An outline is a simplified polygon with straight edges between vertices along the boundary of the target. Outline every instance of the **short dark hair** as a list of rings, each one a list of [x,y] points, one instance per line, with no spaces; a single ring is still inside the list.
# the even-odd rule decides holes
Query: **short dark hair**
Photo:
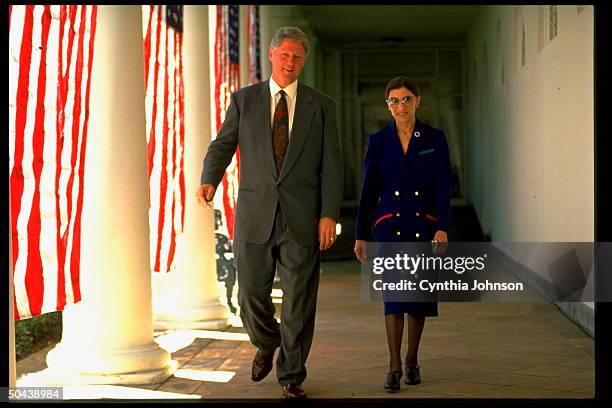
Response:
[[[398,89],[403,87],[411,91],[415,96],[419,97],[419,91],[417,86],[412,80],[407,77],[403,76],[397,76],[389,81],[385,89],[385,99],[387,99],[390,91],[394,89]]]

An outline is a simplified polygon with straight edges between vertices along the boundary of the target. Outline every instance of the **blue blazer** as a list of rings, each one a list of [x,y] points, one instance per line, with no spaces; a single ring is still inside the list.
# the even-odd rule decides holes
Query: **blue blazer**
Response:
[[[356,225],[355,238],[360,240],[386,242],[399,242],[430,241],[437,230],[448,231],[450,212],[451,175],[449,149],[444,132],[417,120],[409,144],[407,154],[403,152],[394,121],[379,131],[369,136],[368,145],[365,157],[363,179]]]

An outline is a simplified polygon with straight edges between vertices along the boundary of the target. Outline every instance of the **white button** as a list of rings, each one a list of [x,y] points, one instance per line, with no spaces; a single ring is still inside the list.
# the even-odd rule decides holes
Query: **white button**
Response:
[[[421,236],[419,235],[421,234],[417,233],[415,234],[416,238],[419,238]]]
[[[399,232],[398,230],[396,233],[397,236],[400,236],[401,234],[400,230]]]
[[[418,212],[416,212],[416,216],[419,217],[420,215],[420,213]]]
[[[399,196],[400,193],[398,193],[400,192],[396,190],[394,194],[396,195],[394,196]]]
[[[417,192],[416,190],[414,194],[416,195],[414,196],[416,196],[420,195],[419,194],[418,190]]]
[[[400,212],[396,213],[396,217],[400,217],[400,213],[398,213]]]
[[[417,131],[415,132],[414,133],[415,138],[416,137],[420,137],[420,133],[421,132]]]

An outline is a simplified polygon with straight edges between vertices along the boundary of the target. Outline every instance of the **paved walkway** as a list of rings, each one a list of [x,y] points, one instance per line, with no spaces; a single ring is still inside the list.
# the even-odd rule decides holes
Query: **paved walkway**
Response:
[[[415,386],[402,385],[401,391],[392,395],[384,391],[383,385],[388,367],[388,355],[381,304],[361,302],[359,264],[355,261],[323,262],[314,341],[307,364],[308,377],[303,386],[311,398],[553,398],[594,398],[594,341],[550,303],[439,303],[439,317],[427,319],[419,354],[423,383]],[[260,383],[252,383],[250,379],[251,360],[256,350],[239,326],[224,332],[169,332],[156,334],[157,341],[172,350],[172,357],[180,365],[175,375],[163,383],[143,386],[119,387],[141,398],[188,396],[207,399],[281,398],[281,389],[276,380],[274,371]],[[18,376],[45,368],[46,349],[19,362],[17,366]],[[99,395],[91,389],[87,393],[88,397],[103,396],[110,388],[99,387]],[[404,338],[403,356],[408,339]]]

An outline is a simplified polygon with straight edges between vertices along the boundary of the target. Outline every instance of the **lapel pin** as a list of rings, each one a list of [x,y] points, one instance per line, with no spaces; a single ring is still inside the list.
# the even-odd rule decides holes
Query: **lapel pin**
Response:
[[[417,131],[415,132],[414,133],[415,138],[416,137],[420,137],[420,133],[421,132]]]

